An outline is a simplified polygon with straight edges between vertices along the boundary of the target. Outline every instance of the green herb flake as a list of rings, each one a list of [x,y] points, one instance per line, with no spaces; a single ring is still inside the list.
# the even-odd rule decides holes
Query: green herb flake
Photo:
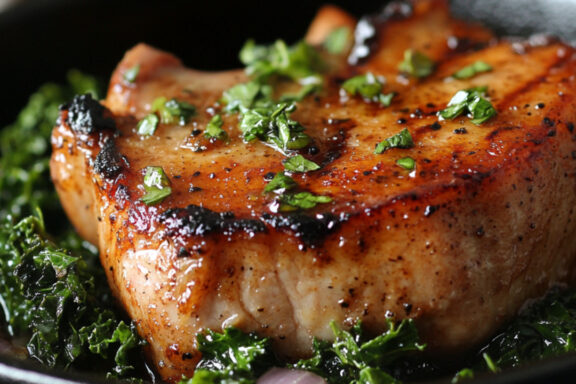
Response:
[[[292,178],[288,176],[283,172],[278,172],[270,182],[265,186],[264,192],[272,192],[276,193],[281,194],[288,190],[292,189],[298,185]]]
[[[126,83],[132,84],[135,82],[140,70],[140,65],[138,64],[126,70],[123,75],[123,78]]]
[[[278,103],[274,107],[264,108],[256,108],[248,110],[243,114],[239,127],[243,134],[243,139],[248,142],[258,139],[267,143],[284,154],[287,150],[294,150],[306,147],[310,141],[310,137],[304,133],[304,127],[299,123],[289,118],[289,114],[293,112],[296,108],[295,104],[291,103]]]
[[[301,155],[297,155],[289,158],[284,161],[284,166],[286,170],[290,171],[303,173],[312,171],[320,169],[320,166],[314,162],[309,160],[305,158]]]
[[[246,67],[246,72],[258,81],[264,81],[273,76],[285,77],[290,79],[295,80],[315,75],[325,66],[316,50],[311,46],[305,42],[301,41],[290,47],[283,40],[278,40],[273,44],[269,46],[257,45],[253,40],[249,40],[240,51],[240,59]]]
[[[411,171],[415,169],[415,164],[416,164],[414,159],[410,157],[405,157],[398,159],[396,162],[397,165],[407,170]]]
[[[353,96],[360,95],[367,99],[372,99],[378,96],[382,89],[382,81],[373,74],[369,72],[362,75],[355,76],[347,80],[342,84],[342,88],[349,94]]]
[[[312,193],[308,192],[298,192],[300,193],[288,194],[284,194],[279,196],[279,200],[280,204],[279,210],[283,212],[287,212],[302,209],[304,210],[313,208],[319,204],[332,202],[331,198],[327,196],[316,195]]]
[[[161,202],[172,193],[170,182],[162,167],[154,166],[148,166],[146,168],[143,185],[146,193],[141,199],[146,205],[154,205]]]
[[[161,122],[165,124],[172,124],[177,123],[182,126],[187,124],[190,118],[195,115],[196,111],[195,107],[187,102],[178,100],[174,98],[168,100],[166,97],[159,97],[153,101],[151,111],[159,113]]]
[[[332,30],[326,39],[323,44],[325,48],[329,53],[337,55],[345,52],[349,46],[351,41],[352,33],[349,27],[343,26]]]
[[[477,61],[472,64],[465,67],[452,74],[452,77],[458,79],[467,79],[472,77],[478,74],[491,71],[493,69],[491,65],[483,61]]]
[[[471,113],[471,122],[477,125],[481,124],[493,117],[497,112],[491,103],[484,97],[487,90],[487,86],[482,86],[459,91],[452,98],[445,109],[437,113],[442,119],[453,119],[465,112]]]
[[[207,138],[212,139],[224,141],[228,141],[228,135],[226,131],[222,129],[223,123],[223,118],[219,115],[214,115],[211,119],[207,125],[204,134]]]
[[[395,135],[384,140],[377,145],[374,151],[375,154],[380,154],[392,148],[397,148],[408,149],[414,146],[411,134],[405,127],[402,131]]]
[[[413,77],[419,78],[423,78],[429,76],[434,71],[435,64],[432,60],[421,52],[409,49],[404,52],[404,60],[399,64],[398,69],[402,72]]]
[[[382,93],[378,95],[378,100],[382,106],[387,107],[391,105],[393,97],[397,94],[393,92],[390,93],[384,94],[382,94]]]
[[[261,84],[256,81],[250,81],[250,82],[238,84],[227,90],[223,94],[221,101],[226,105],[224,109],[227,112],[239,112],[243,113],[250,109],[257,107],[266,107],[270,102],[272,92],[272,88],[268,85]]]
[[[138,123],[137,128],[137,134],[144,136],[152,136],[155,132],[157,128],[159,123],[159,119],[156,115],[152,113],[153,114],[149,114]]]

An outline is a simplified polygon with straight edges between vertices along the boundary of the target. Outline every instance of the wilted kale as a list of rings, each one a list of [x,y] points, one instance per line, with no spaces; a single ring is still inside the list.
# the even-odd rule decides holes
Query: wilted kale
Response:
[[[555,289],[543,299],[536,302],[521,313],[517,318],[495,337],[477,354],[477,358],[468,364],[473,369],[464,369],[458,373],[453,382],[460,382],[464,378],[472,378],[474,372],[490,371],[495,372],[505,368],[515,367],[542,359],[576,351],[576,289]]]
[[[80,239],[66,220],[49,176],[50,134],[57,118],[59,105],[72,98],[73,94],[89,92],[98,97],[97,80],[72,70],[68,75],[69,86],[46,84],[33,94],[14,124],[0,131],[0,298],[5,333],[17,340],[24,340],[29,356],[49,366],[86,368],[99,371],[106,370],[114,377],[128,377],[134,374],[136,364],[141,364],[139,349],[141,342],[132,326],[126,324],[118,316],[94,247]]]
[[[350,331],[341,330],[334,322],[330,324],[335,337],[333,342],[315,340],[313,357],[288,366],[292,368],[310,371],[324,377],[329,383],[380,384],[400,382],[390,373],[393,366],[398,360],[423,350],[424,346],[419,343],[417,331],[411,320],[404,320],[397,324],[391,320],[387,320],[388,330],[382,334],[372,338],[365,337],[362,332],[362,326],[359,321]],[[222,333],[209,332],[198,336],[198,345],[203,357],[193,378],[181,381],[181,384],[198,384],[232,383],[251,384],[270,367],[283,365],[271,352],[269,340],[250,334],[246,334],[235,328],[228,328]]]

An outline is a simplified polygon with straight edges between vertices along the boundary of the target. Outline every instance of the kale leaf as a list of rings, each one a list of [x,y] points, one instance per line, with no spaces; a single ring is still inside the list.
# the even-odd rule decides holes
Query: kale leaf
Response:
[[[0,296],[3,331],[15,340],[23,340],[30,357],[50,367],[70,367],[109,372],[109,376],[127,378],[134,375],[136,368],[141,366],[140,346],[142,342],[133,327],[119,318],[94,246],[80,239],[67,222],[49,177],[50,134],[57,118],[59,105],[72,98],[74,94],[91,92],[96,98],[99,93],[96,79],[71,70],[68,75],[69,86],[46,84],[31,96],[28,104],[19,115],[15,123],[0,132]],[[46,228],[50,228],[52,233],[48,234]]]

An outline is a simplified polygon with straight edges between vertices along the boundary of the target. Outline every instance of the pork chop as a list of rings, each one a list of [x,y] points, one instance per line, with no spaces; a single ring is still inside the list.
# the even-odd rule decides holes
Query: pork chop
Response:
[[[276,351],[290,359],[309,355],[313,338],[331,339],[330,320],[346,328],[360,319],[369,332],[385,331],[387,317],[414,319],[430,352],[454,354],[484,341],[529,300],[543,295],[552,285],[571,282],[576,252],[576,149],[575,50],[553,39],[518,41],[499,40],[482,27],[451,19],[444,2],[420,0],[411,7],[390,5],[384,13],[360,20],[351,54],[329,54],[321,44],[333,29],[357,23],[349,16],[333,7],[321,12],[306,37],[324,59],[321,88],[295,103],[296,109],[288,118],[304,127],[308,140],[293,149],[264,140],[247,140],[240,123],[243,113],[227,112],[221,95],[234,86],[251,80],[243,70],[214,73],[187,69],[176,57],[141,43],[128,52],[113,73],[107,98],[101,103],[83,94],[64,107],[53,135],[52,177],[66,211],[80,234],[97,245],[112,289],[148,343],[149,358],[163,378],[171,382],[192,374],[200,356],[195,344],[195,335],[205,329],[221,330],[231,325],[272,338]],[[459,91],[476,89],[497,113],[477,125],[466,113],[448,119],[439,115]],[[283,188],[265,193],[272,177],[283,172],[297,184],[296,190],[321,198],[309,207],[291,205],[282,199]],[[160,114],[156,107],[160,97],[194,106],[196,113],[184,119],[145,126],[141,121]],[[380,102],[341,89],[345,81],[358,75],[369,75],[392,100]],[[420,54],[433,62],[430,75],[416,77],[400,64],[409,54]],[[299,154],[321,167],[307,172],[285,171],[285,160]],[[480,60],[491,68],[459,80],[454,73]],[[227,137],[207,139],[203,134],[217,114]],[[407,129],[413,143],[387,147],[386,140]],[[275,95],[294,90],[294,82],[271,78]],[[153,182],[144,180],[152,168],[158,171]],[[151,202],[150,191],[163,192]]]

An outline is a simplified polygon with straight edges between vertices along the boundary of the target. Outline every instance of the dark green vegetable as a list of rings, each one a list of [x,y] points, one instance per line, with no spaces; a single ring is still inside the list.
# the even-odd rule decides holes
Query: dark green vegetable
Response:
[[[139,121],[137,128],[137,134],[144,136],[150,136],[154,134],[156,130],[159,123],[159,117],[154,114],[148,114],[146,117]]]
[[[161,202],[172,193],[170,185],[170,181],[162,168],[157,166],[150,166],[146,167],[143,184],[146,194],[140,199],[147,205],[154,205]]]
[[[0,142],[2,153],[0,161],[0,298],[3,304],[1,308],[5,333],[25,344],[30,357],[50,366],[81,368],[98,372],[108,371],[109,376],[126,378],[133,375],[143,362],[139,350],[142,343],[134,329],[119,318],[94,247],[78,237],[66,221],[49,176],[48,163],[50,150],[49,137],[58,113],[58,106],[78,94],[91,93],[97,98],[98,90],[96,79],[72,70],[68,75],[70,86],[46,84],[33,94],[15,123],[0,132]],[[54,231],[50,237],[46,232],[40,209],[45,213],[47,226]],[[49,237],[58,239],[57,246]]]
[[[284,166],[286,170],[290,171],[303,173],[312,171],[320,169],[320,166],[314,162],[305,158],[301,155],[297,155],[289,158],[284,161]]]
[[[361,324],[357,323],[349,332],[339,329],[334,323],[330,324],[337,339],[332,343],[318,340],[314,341],[314,354],[312,358],[298,362],[295,367],[311,371],[325,378],[330,383],[340,384],[349,383],[399,383],[387,370],[399,359],[424,349],[424,345],[420,344],[416,328],[411,320],[404,320],[399,324],[387,319],[388,330],[375,338],[369,339],[363,335]]]
[[[177,122],[181,125],[186,125],[191,117],[195,115],[196,111],[195,107],[187,102],[178,100],[173,98],[168,100],[166,97],[159,97],[152,102],[151,112],[155,112],[159,113],[161,122],[165,124],[173,124]]]
[[[398,324],[388,319],[388,331],[371,339],[363,335],[361,324],[357,323],[350,331],[341,330],[332,322],[331,327],[336,338],[334,342],[330,342],[315,340],[313,356],[309,359],[299,361],[291,366],[292,368],[309,370],[325,378],[329,383],[342,384],[367,384],[400,383],[391,373],[393,364],[402,358],[423,350],[424,346],[419,343],[416,329],[411,320],[405,320]],[[254,384],[259,376],[272,367],[284,365],[272,355],[269,339],[243,333],[235,328],[228,328],[222,333],[209,332],[198,336],[198,344],[203,356],[192,379],[183,379],[179,384],[204,384],[231,383]]]
[[[409,49],[404,52],[404,57],[403,61],[399,64],[398,69],[402,72],[413,77],[419,78],[423,78],[429,76],[433,72],[435,64],[432,60],[421,52]]]
[[[395,135],[384,140],[377,145],[374,152],[376,154],[380,154],[392,148],[400,148],[405,149],[412,148],[414,144],[410,133],[405,127],[402,131]]]
[[[487,86],[481,86],[459,91],[454,95],[444,110],[438,112],[439,116],[445,119],[453,119],[464,113],[470,113],[472,118],[471,122],[478,125],[488,120],[496,115],[496,110],[488,100],[484,97],[487,90]]]
[[[222,129],[223,124],[223,120],[221,115],[214,115],[206,127],[204,134],[207,138],[212,139],[224,141],[228,141],[228,135],[226,131]]]
[[[253,108],[266,108],[270,106],[271,102],[272,89],[269,85],[258,83],[260,82],[254,80],[249,82],[236,85],[224,92],[221,100],[225,105],[224,110],[228,112],[237,112],[244,113]]]
[[[59,113],[58,107],[71,99],[76,94],[92,93],[94,97],[99,94],[96,80],[92,77],[83,75],[77,71],[73,70],[68,73],[69,86],[65,87],[50,83],[43,85],[37,92],[30,96],[29,102],[19,114],[15,123],[2,129],[0,133],[0,219],[4,219],[10,215],[18,219],[34,213],[38,207],[42,207],[50,227],[58,228],[63,221],[59,219],[61,211],[60,204],[49,175],[50,134]]]
[[[193,377],[188,380],[182,380],[180,384],[239,383],[246,384],[255,383],[257,378],[263,374],[271,367],[279,364],[272,353],[269,340],[253,334],[246,334],[236,328],[226,328],[222,334],[208,330],[206,333],[197,335],[198,348],[202,353],[202,358]]]
[[[472,77],[480,73],[491,71],[494,68],[485,62],[481,61],[476,61],[476,62],[459,70],[452,75],[453,78],[460,79],[467,79]]]

